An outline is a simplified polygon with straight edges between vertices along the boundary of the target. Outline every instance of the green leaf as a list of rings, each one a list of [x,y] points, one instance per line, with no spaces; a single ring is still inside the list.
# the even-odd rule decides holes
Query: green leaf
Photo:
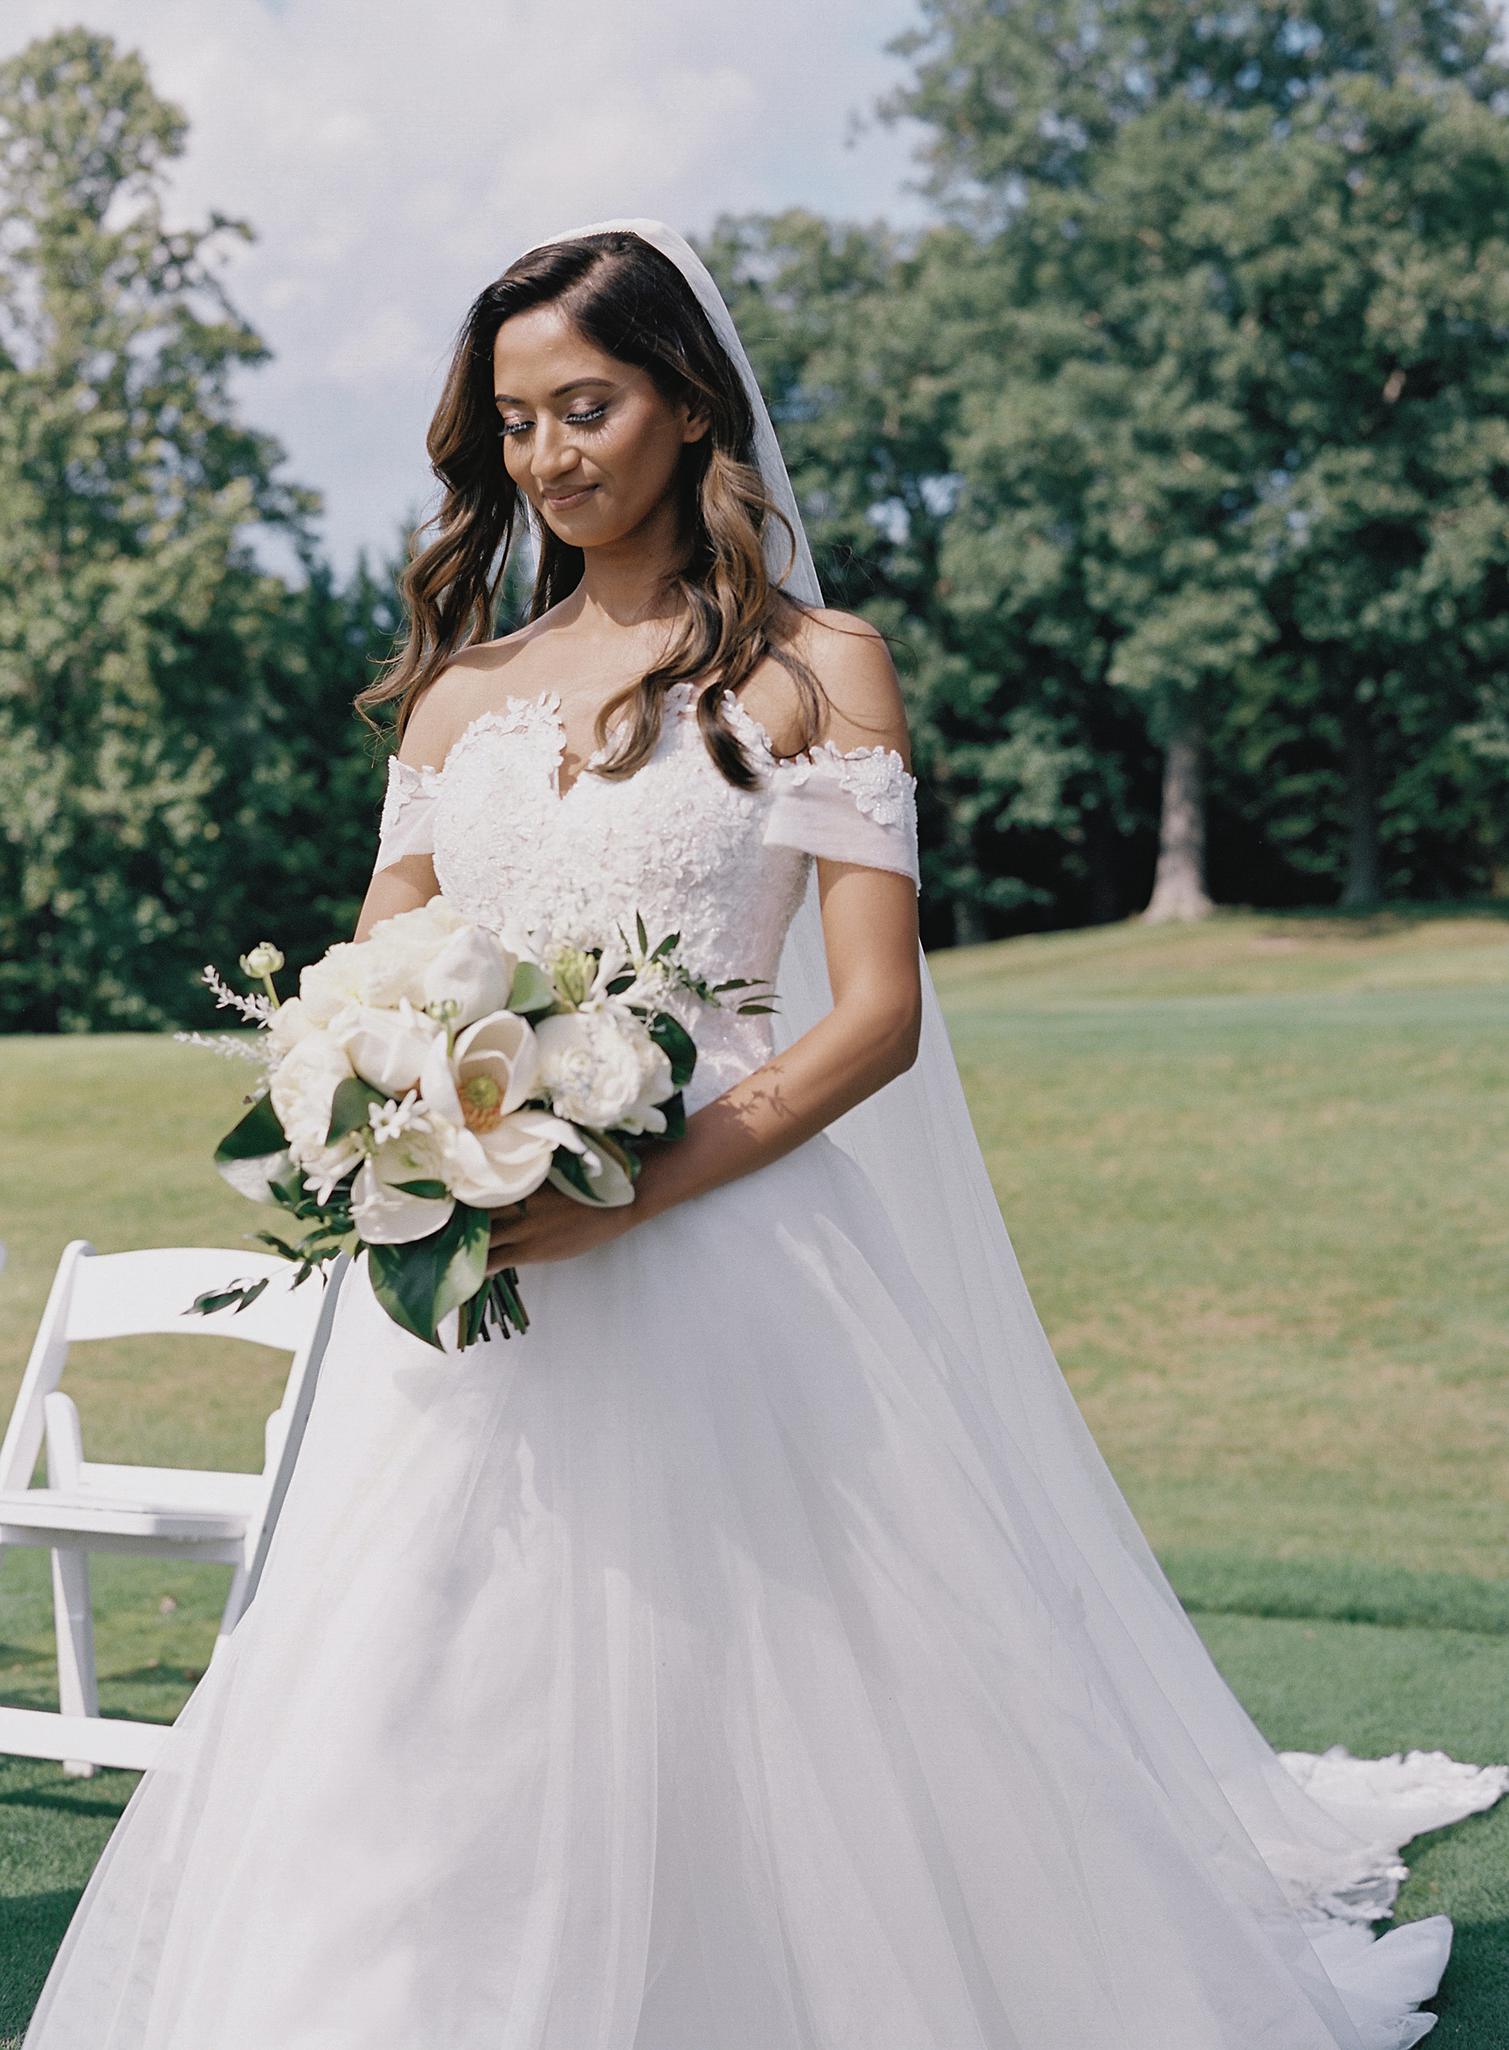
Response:
[[[373,1245],[368,1248],[369,1277],[374,1294],[393,1321],[442,1353],[437,1327],[449,1311],[468,1301],[485,1282],[491,1219],[487,1211],[457,1202],[445,1225],[425,1238],[400,1245]]]
[[[569,1148],[562,1146],[556,1149],[552,1163],[553,1169],[585,1196],[592,1200],[597,1200],[589,1177],[581,1156]]]
[[[507,1008],[522,1015],[549,1009],[555,1001],[554,989],[547,974],[538,964],[521,958],[516,965],[507,1002]]]
[[[645,954],[648,949],[648,937],[642,916],[637,910],[635,916],[637,937],[641,954]]]
[[[650,957],[652,960],[668,953],[679,943],[680,936],[679,931],[669,934],[658,943]]]
[[[255,1300],[268,1287],[268,1277],[264,1276],[251,1284],[234,1285],[223,1290],[207,1291],[198,1295],[182,1314],[198,1313],[211,1314],[234,1304],[238,1312]]]
[[[392,1182],[390,1186],[420,1198],[439,1200],[444,1198],[449,1192],[445,1181],[434,1178],[422,1178],[403,1182]]]
[[[665,1052],[670,1062],[673,1082],[677,1088],[683,1087],[691,1078],[695,1066],[696,1054],[695,1042],[678,1020],[668,1013],[658,1013],[648,1027],[650,1036]]]
[[[218,1167],[230,1162],[257,1159],[286,1152],[289,1142],[271,1102],[270,1094],[263,1094],[221,1140],[215,1149],[214,1160]]]
[[[351,1133],[370,1128],[368,1112],[370,1104],[387,1104],[392,1100],[389,1093],[372,1085],[359,1076],[352,1075],[343,1079],[337,1086],[332,1099],[332,1113],[325,1139],[325,1145],[334,1145]]]

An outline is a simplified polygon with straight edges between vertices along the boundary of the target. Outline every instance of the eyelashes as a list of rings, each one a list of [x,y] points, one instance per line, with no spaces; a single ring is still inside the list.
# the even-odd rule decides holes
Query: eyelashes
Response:
[[[564,417],[569,425],[591,425],[602,419],[608,407],[604,404],[588,410],[569,413]],[[503,421],[499,423],[499,434],[505,438],[515,438],[528,431],[532,423]]]

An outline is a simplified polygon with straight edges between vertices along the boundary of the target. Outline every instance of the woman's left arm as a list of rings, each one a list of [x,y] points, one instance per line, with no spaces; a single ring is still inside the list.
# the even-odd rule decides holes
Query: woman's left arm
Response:
[[[922,1016],[916,882],[901,870],[817,854],[817,882],[833,1008],[786,1048],[689,1116],[683,1138],[645,1151],[631,1204],[596,1211],[547,1186],[528,1199],[523,1216],[495,1215],[489,1270],[515,1262],[565,1257],[617,1236],[680,1202],[758,1168],[797,1147],[910,1066],[916,1057]],[[885,641],[872,629],[846,617],[844,632],[825,633],[821,676],[832,705],[823,740],[841,753],[856,749],[893,750],[899,761],[886,764],[898,784],[911,776],[909,738],[899,683]]]

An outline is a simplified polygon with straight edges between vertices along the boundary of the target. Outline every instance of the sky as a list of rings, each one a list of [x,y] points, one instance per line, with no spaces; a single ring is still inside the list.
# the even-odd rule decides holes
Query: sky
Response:
[[[801,205],[839,219],[918,221],[914,130],[873,121],[874,104],[906,71],[884,46],[916,18],[912,0],[434,0],[6,0],[0,15],[0,55],[58,27],[84,25],[141,54],[155,88],[186,114],[190,135],[168,191],[168,223],[191,226],[216,210],[251,222],[255,242],[228,241],[221,273],[235,303],[272,351],[272,360],[238,377],[241,413],[286,448],[283,476],[321,492],[320,546],[343,576],[364,545],[374,566],[398,551],[405,530],[436,503],[423,441],[458,325],[474,294],[531,241],[609,216],[656,215],[695,239],[720,215]]]

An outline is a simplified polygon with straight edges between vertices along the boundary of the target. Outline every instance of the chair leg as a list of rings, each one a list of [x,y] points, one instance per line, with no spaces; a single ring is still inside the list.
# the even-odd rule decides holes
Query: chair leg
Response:
[[[88,1552],[77,1548],[55,1548],[51,1551],[60,1712],[68,1715],[97,1716],[99,1709]],[[88,1760],[64,1760],[65,1776],[93,1777],[99,1768]]]
[[[250,1574],[243,1558],[235,1566],[211,1658],[220,1653],[228,1642],[246,1606]]]

